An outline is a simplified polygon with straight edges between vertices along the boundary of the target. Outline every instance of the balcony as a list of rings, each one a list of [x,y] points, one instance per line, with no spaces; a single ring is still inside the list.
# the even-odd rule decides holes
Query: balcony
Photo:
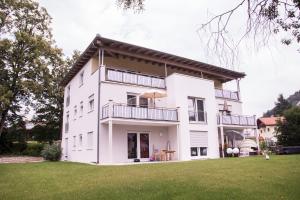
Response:
[[[178,121],[178,116],[177,109],[165,108],[153,108],[129,106],[124,104],[116,103],[111,103],[104,105],[102,108],[102,119],[105,119],[110,117],[115,118],[130,119],[145,120],[166,121],[171,121],[175,122]]]
[[[166,88],[165,79],[160,77],[158,77],[132,72],[123,71],[119,70],[113,69],[108,68],[106,71],[106,80],[116,82],[130,84],[142,86],[157,88],[164,89]]]
[[[246,126],[256,126],[256,120],[255,116],[251,116],[235,115],[218,115],[217,118],[218,124],[221,125],[229,125]]]
[[[240,94],[236,91],[225,90],[219,89],[215,89],[215,95],[217,98],[221,98],[226,99],[238,101],[240,100],[239,95]]]

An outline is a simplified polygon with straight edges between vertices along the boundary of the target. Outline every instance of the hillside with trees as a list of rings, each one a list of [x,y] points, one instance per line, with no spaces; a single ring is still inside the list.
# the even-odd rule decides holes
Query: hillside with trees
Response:
[[[277,102],[275,102],[275,107],[263,114],[263,117],[269,117],[273,115],[274,116],[281,116],[283,113],[283,111],[288,109],[292,107],[292,106],[296,106],[300,101],[300,90],[299,90],[285,99],[282,94],[280,94],[277,100]]]

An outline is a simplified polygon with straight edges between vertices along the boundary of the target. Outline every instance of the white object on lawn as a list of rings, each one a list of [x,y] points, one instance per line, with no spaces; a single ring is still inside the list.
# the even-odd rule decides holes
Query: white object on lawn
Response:
[[[266,161],[267,160],[271,159],[270,158],[268,154],[265,154]]]
[[[239,153],[239,149],[237,148],[235,148],[231,151],[235,154],[238,154]]]
[[[226,154],[232,154],[233,152],[232,148],[227,148],[226,152],[228,153]]]

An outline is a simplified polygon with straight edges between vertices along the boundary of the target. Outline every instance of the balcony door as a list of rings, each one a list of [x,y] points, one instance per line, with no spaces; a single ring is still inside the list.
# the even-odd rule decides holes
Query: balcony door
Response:
[[[149,157],[149,133],[145,133],[129,132],[127,136],[128,155],[128,159],[131,160],[135,159],[137,158],[142,160],[144,159],[148,159]]]

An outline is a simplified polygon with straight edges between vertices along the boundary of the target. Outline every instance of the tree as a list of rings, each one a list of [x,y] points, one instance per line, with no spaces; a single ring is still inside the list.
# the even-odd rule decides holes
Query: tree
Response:
[[[36,103],[34,107],[36,111],[36,114],[33,120],[34,122],[39,124],[43,124],[43,126],[39,126],[34,129],[35,134],[37,139],[41,141],[49,141],[56,140],[61,138],[63,113],[64,96],[64,92],[62,87],[60,87],[60,83],[66,75],[71,67],[80,56],[80,51],[74,51],[72,56],[65,59],[61,59],[57,61],[49,71],[50,72],[44,75],[42,81],[43,88],[35,92],[35,97]]]
[[[36,2],[32,0],[1,0],[0,3],[0,137],[4,128],[13,125],[16,121],[23,117],[21,110],[23,105],[28,105],[32,104],[32,94],[43,87],[43,79],[49,72],[49,67],[55,65],[61,53],[60,49],[55,47],[50,28],[51,18],[45,9]]]
[[[300,107],[295,106],[287,110],[283,113],[284,120],[276,122],[278,127],[277,130],[277,134],[278,144],[285,146],[299,146],[300,144]]]
[[[300,0],[285,0],[281,1],[277,0],[240,0],[237,4],[230,9],[222,13],[215,15],[206,22],[201,25],[197,30],[200,39],[207,38],[204,42],[209,53],[216,55],[218,57],[220,64],[231,65],[235,62],[238,56],[238,50],[241,43],[245,38],[253,38],[255,44],[259,47],[268,44],[271,35],[281,33],[288,33],[282,39],[282,43],[288,45],[293,42],[300,43]],[[237,12],[241,10],[247,16],[241,25],[239,23],[239,28],[246,27],[240,36],[232,36],[234,31],[230,25],[230,23],[235,14],[240,18]],[[130,9],[137,11],[142,11],[144,8],[144,0],[117,0],[118,4],[125,10]]]
[[[135,11],[136,12],[140,12],[144,10],[144,0],[117,0],[117,2],[118,6],[124,9],[125,10],[131,9]]]
[[[265,113],[264,114],[263,116],[265,117],[269,117],[273,115],[278,116],[282,116],[284,111],[292,107],[292,105],[288,100],[284,98],[282,94],[280,94],[277,99],[277,102],[275,102],[275,107],[273,109],[269,110]]]
[[[252,37],[255,45],[259,47],[268,44],[269,40],[272,35],[284,32],[288,34],[282,38],[282,43],[288,45],[293,42],[300,43],[300,0],[285,0],[281,1],[277,0],[241,0],[238,4],[231,9],[214,16],[200,27],[197,31],[200,35],[201,31],[205,33],[209,32],[210,34],[209,38],[206,42],[208,49],[212,52],[217,54],[221,63],[229,64],[233,64],[238,54],[238,48],[241,42],[246,38]],[[244,24],[239,24],[241,28],[244,25],[245,29],[240,37],[232,37],[230,29],[230,21],[234,15],[238,10],[243,10],[243,12],[247,14]]]

